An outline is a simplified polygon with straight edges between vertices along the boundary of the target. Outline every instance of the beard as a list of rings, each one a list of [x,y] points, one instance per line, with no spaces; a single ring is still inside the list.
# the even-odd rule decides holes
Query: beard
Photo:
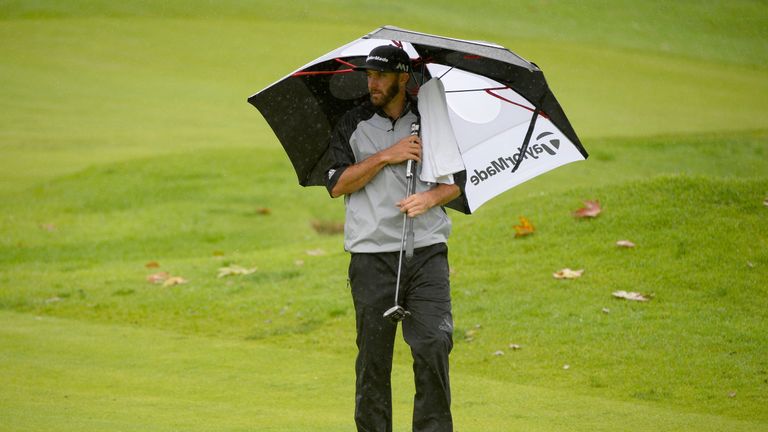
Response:
[[[372,104],[377,107],[383,107],[387,105],[398,94],[400,90],[400,85],[398,81],[396,81],[386,89],[384,89],[382,93],[370,93],[370,99]]]

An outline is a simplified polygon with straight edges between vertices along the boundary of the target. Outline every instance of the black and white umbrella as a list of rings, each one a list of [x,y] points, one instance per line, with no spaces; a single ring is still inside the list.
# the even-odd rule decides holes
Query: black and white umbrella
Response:
[[[408,90],[417,94],[419,86],[434,77],[441,81],[451,129],[456,139],[465,171],[457,177],[464,183],[465,196],[448,206],[469,213],[495,196],[521,183],[564,164],[586,159],[588,155],[538,67],[503,47],[490,43],[455,39],[384,26],[313,61],[250,97],[248,101],[261,112],[285,149],[303,186],[324,185],[329,163],[327,152],[333,128],[342,115],[368,97],[366,75],[352,69],[362,64],[370,51],[377,46],[391,44],[403,48],[411,57],[415,70]]]

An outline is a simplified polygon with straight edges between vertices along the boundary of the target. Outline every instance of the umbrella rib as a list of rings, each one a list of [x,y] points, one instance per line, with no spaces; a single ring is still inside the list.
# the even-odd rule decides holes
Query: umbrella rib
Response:
[[[356,67],[355,65],[340,58],[335,58],[335,61],[342,64],[352,68]]]
[[[441,79],[450,72],[456,67],[455,65],[451,65],[451,67],[441,75],[438,79]]]
[[[511,89],[508,87],[497,87],[493,88],[481,88],[473,89],[451,90],[446,90],[445,93],[453,93],[472,92],[484,91],[486,92],[496,90],[504,90]]]
[[[346,70],[328,71],[302,71],[292,74],[293,77],[303,76],[322,75],[331,75],[355,72],[353,69],[344,69]]]
[[[520,150],[518,159],[511,171],[512,173],[516,172],[525,156],[537,119],[542,112],[538,107],[533,112],[532,118],[531,118],[527,132]]]
[[[349,62],[343,60],[339,58],[334,58],[335,61],[344,65],[350,67],[350,69],[344,69],[333,71],[298,71],[291,75],[295,77],[300,76],[325,75],[329,75],[345,73],[355,72],[354,67],[356,67],[355,65]]]
[[[531,108],[521,104],[515,102],[501,96],[493,92],[492,90],[499,90],[497,89],[485,89],[486,93],[503,101],[511,104],[525,109],[532,112],[536,112],[537,109],[539,115],[549,120],[549,117],[544,112],[537,108]]]
[[[453,93],[484,92],[500,100],[505,102],[525,109],[529,111],[534,112],[535,109],[513,101],[493,92],[495,91],[502,90],[506,90],[511,89],[508,87],[497,87],[493,88],[481,88],[473,89],[451,90],[446,90],[445,94]],[[543,112],[539,112],[541,116],[549,120],[549,117]]]

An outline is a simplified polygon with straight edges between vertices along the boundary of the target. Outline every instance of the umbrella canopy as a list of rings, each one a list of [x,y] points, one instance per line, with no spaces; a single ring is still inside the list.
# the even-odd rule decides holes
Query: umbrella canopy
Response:
[[[391,44],[402,47],[411,57],[415,70],[408,90],[417,94],[419,85],[434,77],[439,78],[443,84],[450,122],[466,169],[456,179],[464,184],[465,195],[448,206],[467,213],[473,211],[492,197],[520,183],[566,163],[585,159],[588,155],[538,67],[503,47],[490,43],[453,39],[386,26],[372,32],[313,61],[250,97],[248,101],[261,112],[285,149],[303,186],[324,185],[330,162],[327,152],[332,131],[336,123],[347,111],[368,99],[366,75],[352,69],[362,64],[370,51],[377,46]]]

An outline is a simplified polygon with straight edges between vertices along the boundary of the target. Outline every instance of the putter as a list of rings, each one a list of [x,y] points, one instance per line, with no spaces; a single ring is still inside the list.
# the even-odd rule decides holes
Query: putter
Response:
[[[408,218],[407,213],[403,214],[403,226],[399,256],[394,306],[384,312],[383,317],[396,324],[412,314],[398,304],[403,259],[404,251],[408,251],[405,259],[409,260],[413,253],[413,222],[412,218]],[[415,185],[414,176],[416,162],[408,159],[406,167],[406,180],[407,178],[406,191],[408,197],[415,192]],[[419,135],[419,124],[415,122],[411,126],[411,135]]]

